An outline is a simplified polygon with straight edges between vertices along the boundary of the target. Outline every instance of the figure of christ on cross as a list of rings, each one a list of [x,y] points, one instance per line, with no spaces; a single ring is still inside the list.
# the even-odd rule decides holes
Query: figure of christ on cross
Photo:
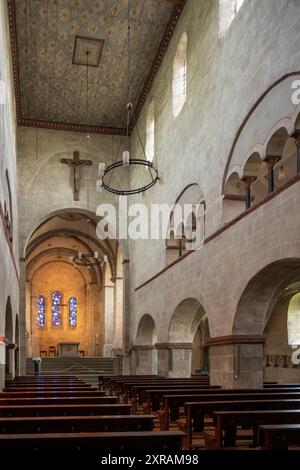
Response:
[[[80,181],[80,168],[87,165],[92,165],[92,161],[90,160],[80,160],[78,151],[74,151],[74,158],[72,159],[61,159],[61,163],[65,164],[72,168],[73,168],[74,174],[74,199],[75,201],[79,201]]]

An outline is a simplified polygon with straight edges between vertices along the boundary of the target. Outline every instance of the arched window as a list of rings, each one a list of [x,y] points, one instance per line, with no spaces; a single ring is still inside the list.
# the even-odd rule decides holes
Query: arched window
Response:
[[[39,327],[44,327],[45,325],[45,297],[41,295],[39,295],[38,298],[38,310],[37,323]]]
[[[300,293],[296,293],[292,298],[289,303],[288,312],[287,322],[288,334],[288,343],[291,347],[295,347],[300,346]]]
[[[74,327],[78,326],[77,325],[77,300],[75,297],[71,297],[69,300],[69,326]]]
[[[52,325],[55,326],[61,326],[62,322],[61,313],[61,306],[62,296],[61,292],[57,291],[53,291],[55,292],[52,292]]]
[[[154,157],[155,137],[155,125],[154,106],[154,102],[152,101],[149,106],[147,114],[146,123],[146,156],[148,161],[152,162]]]
[[[182,35],[177,47],[176,53],[174,58],[173,67],[172,96],[172,106],[173,116],[176,117],[178,116],[183,107],[186,102],[187,96],[187,48],[188,40],[187,33],[184,32]]]
[[[225,34],[229,28],[232,22],[239,11],[244,1],[245,0],[219,0],[219,37],[222,38]]]

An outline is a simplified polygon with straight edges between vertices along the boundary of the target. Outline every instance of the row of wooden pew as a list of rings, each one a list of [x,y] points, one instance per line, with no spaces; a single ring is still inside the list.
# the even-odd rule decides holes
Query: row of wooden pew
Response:
[[[7,382],[4,390],[0,395],[0,451],[21,450],[58,450],[110,452],[126,451],[130,452],[158,450],[167,452],[194,449],[239,449],[251,446],[258,449],[283,449],[300,444],[300,384],[287,384],[265,383],[262,389],[242,389],[226,390],[210,385],[208,377],[199,376],[174,379],[151,376],[125,376],[99,377],[99,388],[93,387],[76,376],[24,376]]]
[[[245,448],[249,447],[263,449],[286,449],[294,444],[300,446],[300,384],[287,384],[265,383],[263,388],[257,389],[241,389],[225,390],[218,386],[209,385],[207,377],[195,377],[187,379],[168,379],[157,377],[142,377],[122,376],[106,377],[100,376],[99,381],[99,389],[116,394],[123,403],[131,403],[133,410],[147,415],[155,413],[159,420],[160,431],[166,431],[177,426],[185,433],[183,448],[187,450],[197,448],[195,441],[206,443],[204,448],[217,450]]]
[[[130,403],[120,403],[117,395],[108,394],[104,389],[100,390],[87,384],[81,379],[75,376],[24,376],[6,382],[5,389],[0,395],[0,451],[68,451],[77,452],[94,451],[102,453],[127,451],[129,452],[158,450],[162,451],[181,450],[184,433],[180,431],[172,431],[154,432],[154,415],[132,414]]]

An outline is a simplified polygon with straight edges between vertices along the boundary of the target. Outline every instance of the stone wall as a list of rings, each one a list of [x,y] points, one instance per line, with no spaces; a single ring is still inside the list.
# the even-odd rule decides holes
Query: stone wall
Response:
[[[10,341],[19,343],[18,339],[14,337],[16,314],[20,312],[18,308],[19,296],[19,286],[18,282],[19,272],[17,196],[16,155],[16,127],[15,102],[13,88],[8,18],[6,1],[2,1],[0,5],[0,260],[0,332],[0,336],[4,337],[6,333],[5,317],[7,305],[10,298],[13,332]],[[4,378],[5,348],[4,342],[0,340],[0,391],[3,384]],[[12,356],[11,372],[14,373],[13,353]],[[9,180],[11,199],[9,195],[7,176]]]
[[[295,19],[300,14],[300,3],[288,0],[281,0],[275,3],[271,0],[246,0],[221,39],[218,33],[219,13],[217,1],[188,0],[137,123],[140,133],[145,140],[147,108],[153,101],[155,110],[155,151],[154,164],[158,166],[162,181],[144,195],[135,196],[132,201],[145,203],[149,208],[152,203],[174,203],[183,189],[190,184],[198,183],[206,202],[206,242],[202,249],[184,258],[179,262],[165,270],[166,262],[165,240],[139,241],[131,242],[132,328],[132,339],[134,343],[138,321],[147,312],[153,317],[158,334],[158,342],[168,342],[170,320],[179,303],[190,297],[198,299],[208,316],[211,337],[232,335],[235,316],[239,324],[239,300],[251,279],[261,270],[280,259],[299,258],[299,231],[297,209],[300,187],[297,183],[211,239],[209,237],[222,228],[224,219],[222,195],[222,186],[229,154],[238,130],[251,109],[261,98],[268,88],[285,75],[299,70],[299,51],[297,45],[299,33]],[[251,386],[251,377],[245,378],[248,350],[246,345],[240,348],[240,379],[234,379],[234,346],[211,347],[212,381],[229,386]],[[172,114],[172,75],[173,59],[179,40],[185,31],[188,35],[187,66],[187,101],[179,115],[175,119]],[[239,330],[239,334],[262,333],[263,329],[254,315],[260,310],[262,324],[267,302],[263,306],[253,297],[247,317],[246,306],[243,311],[244,321]],[[254,387],[262,382],[262,347],[257,345],[255,349],[255,363],[250,367]],[[135,155],[143,155],[136,130],[132,134],[131,144]],[[267,116],[272,116],[272,103],[277,112],[276,89],[274,89]],[[257,144],[255,132],[250,127],[248,140],[253,146]],[[255,115],[256,126],[264,125],[265,114]],[[131,175],[133,184],[137,182],[140,175],[136,172]],[[282,270],[282,280],[290,273]],[[252,372],[254,367],[259,369],[257,376]],[[222,357],[220,368],[218,364],[218,356]],[[283,117],[287,115],[281,104]],[[290,100],[289,89],[285,95]]]
[[[91,134],[89,140],[86,135],[81,133],[18,127],[18,164],[19,186],[20,224],[20,243],[23,250],[30,235],[39,225],[43,221],[51,214],[62,209],[81,209],[86,210],[89,203],[89,210],[95,214],[97,208],[100,203],[111,203],[116,205],[117,197],[105,191],[100,193],[96,192],[96,181],[98,177],[98,163],[103,162],[109,164],[113,162],[119,149],[119,157],[121,156],[126,140],[121,137]],[[81,159],[87,159],[92,160],[92,165],[85,167],[81,170],[81,178],[80,201],[74,201],[73,194],[73,173],[69,167],[59,162],[63,158],[72,158],[75,150],[79,151]],[[119,184],[116,180],[112,184]]]

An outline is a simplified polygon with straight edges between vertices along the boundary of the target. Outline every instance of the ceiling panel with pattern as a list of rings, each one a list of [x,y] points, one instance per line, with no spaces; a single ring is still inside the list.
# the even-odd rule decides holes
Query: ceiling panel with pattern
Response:
[[[99,128],[111,128],[112,134],[120,131],[126,126],[126,107],[128,91],[127,5],[129,0],[8,0],[10,15],[16,91],[19,123],[37,125],[41,120],[45,127],[54,123],[95,126]],[[181,12],[184,0],[131,0],[132,74],[132,96],[137,115],[142,105]],[[82,54],[89,40],[80,41],[74,53],[75,36],[100,40],[91,42],[91,57],[94,66],[78,65],[78,61],[86,61]]]

